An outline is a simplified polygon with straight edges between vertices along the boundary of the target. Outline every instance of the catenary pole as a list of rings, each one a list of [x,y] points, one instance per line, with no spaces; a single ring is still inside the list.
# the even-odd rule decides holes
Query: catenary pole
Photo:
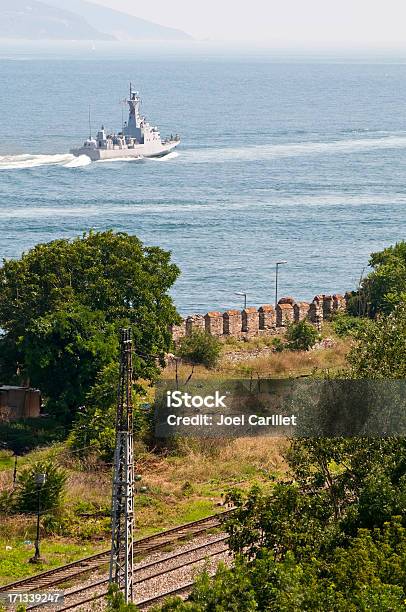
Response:
[[[112,503],[112,540],[110,564],[110,583],[115,583],[124,594],[126,603],[131,603],[133,599],[133,549],[134,527],[134,469],[132,381],[133,374],[132,359],[133,351],[131,329],[121,329],[120,334],[121,345],[120,356],[120,375],[118,393],[116,420],[116,443],[113,472]]]

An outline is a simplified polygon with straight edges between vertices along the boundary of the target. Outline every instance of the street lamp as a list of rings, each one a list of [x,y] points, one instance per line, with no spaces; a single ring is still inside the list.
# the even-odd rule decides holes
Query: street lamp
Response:
[[[275,285],[275,312],[278,302],[278,276],[279,266],[288,263],[286,260],[283,260],[276,262],[276,266]]]
[[[248,308],[247,307],[247,293],[243,292],[235,292],[235,296],[236,295],[244,297],[244,309]]]
[[[41,561],[39,544],[40,542],[40,524],[41,504],[40,493],[42,488],[46,481],[46,473],[38,473],[35,477],[35,482],[37,490],[37,525],[36,529],[35,552],[34,557],[29,561],[32,563],[38,563]]]

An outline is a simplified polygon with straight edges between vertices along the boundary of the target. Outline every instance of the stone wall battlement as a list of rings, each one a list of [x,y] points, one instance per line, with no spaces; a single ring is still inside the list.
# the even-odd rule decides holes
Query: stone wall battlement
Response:
[[[289,324],[307,320],[321,330],[323,321],[330,320],[334,313],[346,311],[350,294],[336,294],[332,295],[316,295],[312,302],[296,301],[291,297],[281,297],[275,309],[272,305],[266,304],[259,307],[248,307],[242,310],[231,309],[224,312],[214,311],[209,312],[205,315],[197,314],[191,315],[182,320],[181,325],[171,326],[172,337],[175,342],[197,330],[204,331],[213,336],[220,338],[232,337],[239,339],[250,338],[258,336],[269,336],[283,333]]]

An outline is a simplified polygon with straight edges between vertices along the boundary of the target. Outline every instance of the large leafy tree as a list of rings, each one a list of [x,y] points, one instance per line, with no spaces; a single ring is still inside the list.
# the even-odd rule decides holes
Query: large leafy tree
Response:
[[[382,317],[358,331],[356,335],[357,342],[349,355],[349,360],[351,368],[350,374],[352,378],[369,379],[404,379],[406,375],[406,303],[401,303],[387,316]]]
[[[293,481],[276,484],[271,493],[255,486],[248,494],[237,491],[231,493],[230,500],[237,508],[226,523],[231,549],[238,555],[235,567],[227,570],[223,568],[211,579],[206,575],[199,579],[188,602],[173,599],[162,606],[159,612],[207,612],[214,609],[218,612],[251,610],[282,612],[318,611],[357,612],[361,610],[376,612],[400,612],[406,606],[406,442],[404,438],[332,438],[301,438],[292,441],[287,458]],[[348,376],[353,379],[377,379],[404,378],[406,373],[406,305],[399,303],[388,316],[383,316],[358,331],[356,343],[351,353]],[[236,587],[241,593],[239,600],[233,596]]]
[[[361,287],[358,298],[355,298],[356,306],[356,310],[359,311],[359,300],[365,304],[361,307],[361,311],[367,310],[368,314],[374,317],[379,313],[389,314],[399,303],[406,301],[406,242],[402,241],[379,252],[373,253],[372,252],[369,263],[373,270],[364,280]]]
[[[71,417],[84,401],[87,392],[93,384],[99,371],[117,359],[118,347],[117,336],[119,326],[126,325],[132,326],[136,355],[135,364],[136,376],[151,380],[157,376],[159,365],[171,343],[170,324],[177,322],[178,316],[168,291],[179,275],[179,269],[171,261],[170,253],[156,247],[145,247],[136,236],[108,231],[89,233],[72,240],[63,239],[37,245],[17,260],[4,261],[0,276],[0,381],[24,381],[41,388],[53,411]]]

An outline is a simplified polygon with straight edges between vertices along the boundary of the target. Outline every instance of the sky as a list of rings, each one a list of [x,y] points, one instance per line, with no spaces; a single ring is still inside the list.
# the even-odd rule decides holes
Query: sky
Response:
[[[92,0],[98,4],[103,4],[161,24],[183,29],[199,40],[259,42],[276,47],[303,45],[311,47],[328,46],[348,48],[355,47],[406,47],[406,0],[400,0],[187,0],[151,0],[141,3],[130,0]]]

